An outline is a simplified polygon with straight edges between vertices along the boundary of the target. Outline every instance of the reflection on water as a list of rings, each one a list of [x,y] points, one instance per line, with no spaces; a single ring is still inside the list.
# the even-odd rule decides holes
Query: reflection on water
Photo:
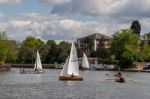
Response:
[[[0,73],[0,99],[149,99],[150,97],[150,93],[149,95],[150,89],[150,78],[149,73],[141,73],[139,72],[135,73],[129,72],[125,72],[124,74],[126,78],[126,83],[118,83],[114,82],[113,77],[114,72],[110,71],[80,71],[80,74],[83,76],[84,80],[82,81],[59,81],[58,79],[59,73],[62,71],[53,69],[51,70],[46,69],[44,74],[19,74],[19,69],[14,69],[14,68],[9,72],[4,72]]]

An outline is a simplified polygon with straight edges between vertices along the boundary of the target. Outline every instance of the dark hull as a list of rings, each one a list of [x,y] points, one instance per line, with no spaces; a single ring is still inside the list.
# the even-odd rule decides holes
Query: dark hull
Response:
[[[125,79],[116,79],[115,82],[122,83],[126,82],[125,81]]]
[[[72,76],[68,77],[70,76],[59,76],[59,80],[64,81],[82,81],[84,79],[82,77],[78,76],[70,77]]]

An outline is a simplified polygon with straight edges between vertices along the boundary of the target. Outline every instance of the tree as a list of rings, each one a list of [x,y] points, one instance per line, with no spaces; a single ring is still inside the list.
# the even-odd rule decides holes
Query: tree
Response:
[[[56,46],[56,42],[53,40],[48,40],[46,43],[46,45],[52,46]]]
[[[149,39],[150,39],[150,32],[146,34],[148,40]]]
[[[113,37],[111,41],[111,52],[115,57],[116,60],[118,60],[118,66],[121,66],[123,68],[127,68],[133,65],[133,64],[137,59],[139,44],[138,45],[139,37],[135,34],[134,34],[132,30],[128,29],[124,29],[126,30],[122,30],[118,32],[116,32],[113,36]]]
[[[43,41],[39,39],[37,39],[31,36],[28,36],[23,42],[21,47],[21,51],[19,53],[19,58],[22,62],[29,63],[33,63],[36,57],[36,50],[38,49],[40,53],[42,48],[44,45],[45,45]]]
[[[58,58],[58,62],[60,63],[65,62],[66,58],[68,57],[70,50],[70,44],[67,42],[63,41],[59,43],[61,44],[58,45],[58,47],[60,50],[60,52]]]
[[[54,40],[49,40],[46,42],[45,46],[43,47],[42,52],[41,54],[43,55],[41,57],[42,57],[42,61],[43,63],[53,63],[53,61],[51,62],[51,60],[50,59],[52,58],[52,60],[53,60],[53,58],[55,57],[55,55],[51,55],[55,53],[55,50],[57,52],[57,47],[56,46],[57,46],[56,43]],[[52,58],[53,57],[53,58]]]
[[[133,30],[133,34],[134,32],[135,34],[140,35],[141,30],[141,26],[138,20],[134,20],[132,23],[131,27],[129,28]]]
[[[0,31],[0,40],[7,40],[8,39],[7,36],[6,32],[4,31]]]
[[[150,45],[144,45],[142,52],[144,59],[145,62],[149,62],[150,60]]]
[[[16,55],[15,51],[16,53],[15,46],[11,43],[12,42],[6,39],[8,39],[7,36],[6,32],[1,31],[3,32],[1,32],[0,30],[0,64],[4,64],[5,61],[9,61],[15,59]]]

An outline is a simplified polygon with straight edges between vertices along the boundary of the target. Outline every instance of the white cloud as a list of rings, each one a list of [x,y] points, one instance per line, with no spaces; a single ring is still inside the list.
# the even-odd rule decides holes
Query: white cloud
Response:
[[[63,14],[69,14],[78,13],[83,15],[102,16],[119,17],[125,16],[140,17],[149,17],[150,15],[149,10],[150,12],[150,1],[148,0],[71,0],[70,2],[59,4],[61,5],[54,5],[53,3],[52,11],[51,11],[52,13]]]
[[[22,0],[0,0],[0,5],[15,5],[20,4]]]
[[[149,15],[150,17],[149,9],[150,11],[150,1],[146,0],[140,1],[142,0],[39,0],[44,4],[48,4],[53,5],[52,9],[52,13],[48,14],[32,13],[21,13],[17,15],[13,15],[15,16],[0,13],[0,30],[5,30],[8,34],[8,36],[12,39],[20,40],[24,40],[29,35],[44,39],[45,40],[51,39],[60,40],[66,40],[73,39],[88,35],[94,33],[101,33],[109,36],[113,33],[121,29],[125,28],[129,28],[133,20],[137,19],[140,21],[142,28],[142,33],[149,32],[150,20]]]
[[[15,16],[11,16],[7,15],[6,14],[4,22],[1,22],[0,25],[1,29],[6,31],[9,37],[9,38],[23,41],[29,35],[41,38],[43,38],[43,40],[53,39],[58,40],[68,40],[74,38],[82,37],[83,36],[97,32],[104,33],[108,33],[107,25],[105,25],[102,23],[101,23],[94,21],[82,21],[71,19],[66,18],[68,17],[63,17],[55,15],[49,14],[41,14],[35,13],[37,14],[33,14],[29,13],[31,14],[20,14]]]
[[[61,27],[65,29],[79,29],[81,27],[82,23],[80,22],[69,19],[66,19],[62,20],[59,22]]]

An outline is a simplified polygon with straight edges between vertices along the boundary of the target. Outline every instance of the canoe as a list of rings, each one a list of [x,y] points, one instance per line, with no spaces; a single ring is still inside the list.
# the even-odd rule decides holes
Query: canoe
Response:
[[[68,81],[68,80],[71,81],[82,81],[83,79],[83,78],[79,76],[75,76],[71,77],[72,76],[68,77],[70,76],[59,76],[59,80]]]

